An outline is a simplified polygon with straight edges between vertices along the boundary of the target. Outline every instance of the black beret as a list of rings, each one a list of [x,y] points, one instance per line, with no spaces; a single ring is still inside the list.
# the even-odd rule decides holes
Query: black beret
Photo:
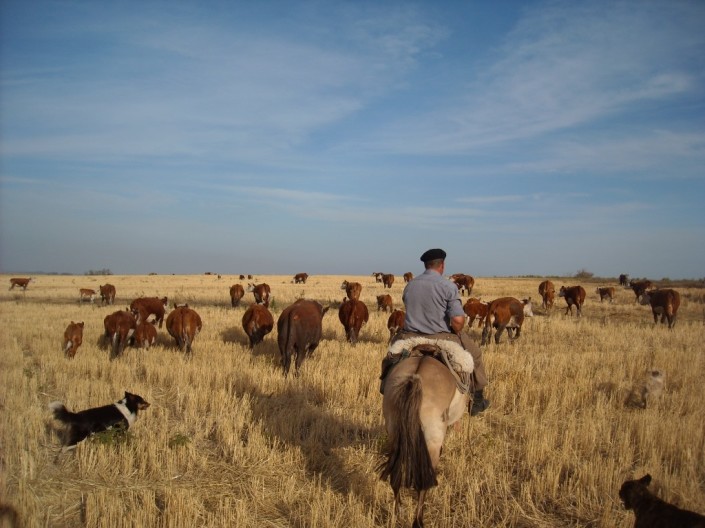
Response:
[[[435,260],[444,260],[446,257],[446,253],[444,250],[437,248],[433,249],[430,249],[423,253],[420,259],[424,263]]]

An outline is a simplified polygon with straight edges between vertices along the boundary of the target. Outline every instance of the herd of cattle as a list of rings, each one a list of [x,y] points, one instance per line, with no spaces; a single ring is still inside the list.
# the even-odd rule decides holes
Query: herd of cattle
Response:
[[[128,308],[111,313],[104,318],[104,342],[109,343],[111,360],[119,357],[128,345],[147,349],[157,340],[157,327],[162,328],[168,307],[168,298],[142,297],[132,301]],[[278,343],[285,375],[289,372],[291,362],[294,357],[297,375],[304,358],[315,350],[321,338],[323,317],[330,307],[312,300],[300,299],[283,310],[277,321]],[[520,300],[513,297],[502,297],[486,303],[473,296],[462,305],[470,327],[477,321],[482,331],[481,346],[489,343],[494,329],[494,342],[499,344],[502,333],[506,330],[509,341],[519,338],[525,317],[533,317],[531,298]],[[274,328],[274,318],[269,309],[271,289],[267,283],[248,283],[246,288],[237,283],[230,287],[231,307],[238,307],[246,293],[252,293],[254,300],[242,316],[242,325],[252,348],[261,342]],[[672,289],[658,289],[648,280],[628,280],[627,275],[620,275],[620,285],[632,289],[639,304],[651,306],[654,322],[667,322],[670,329],[674,326],[680,302],[680,294]],[[360,283],[345,280],[340,286],[346,295],[339,307],[338,316],[345,332],[346,340],[353,344],[357,342],[361,329],[369,320],[368,306],[359,299],[363,287]],[[187,305],[175,305],[166,318],[166,329],[181,350],[190,355],[194,340],[203,327],[198,313]],[[389,341],[403,327],[405,314],[403,310],[395,309],[391,294],[377,295],[377,311],[390,314],[386,325],[390,332]],[[557,294],[566,300],[565,314],[573,314],[573,305],[579,318],[587,293],[581,285],[567,287],[562,285]],[[73,358],[82,342],[84,322],[71,322],[65,330],[63,349],[67,357]],[[100,286],[98,291],[85,288],[79,289],[79,301],[92,301],[100,295],[101,304],[110,305],[115,303],[116,289],[111,283]],[[555,303],[556,291],[553,281],[545,280],[537,286],[544,310],[550,310]],[[455,274],[448,277],[457,287],[461,295],[471,295],[475,282],[471,275]],[[595,289],[601,301],[613,302],[616,288],[610,286]],[[375,272],[371,275],[386,288],[392,288],[395,275]],[[10,291],[17,286],[26,290],[32,278],[10,278]],[[298,272],[293,279],[294,284],[305,284],[310,275]],[[409,272],[402,275],[405,283],[413,280],[413,274]]]

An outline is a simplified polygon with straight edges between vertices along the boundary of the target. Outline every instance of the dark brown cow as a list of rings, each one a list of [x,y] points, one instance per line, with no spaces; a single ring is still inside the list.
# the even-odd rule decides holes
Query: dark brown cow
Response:
[[[239,277],[240,280],[245,280],[245,278],[246,278],[244,274],[240,274]]]
[[[115,299],[116,293],[116,289],[114,285],[107,283],[109,284],[101,285],[99,286],[99,290],[101,297],[101,304],[113,305]]]
[[[346,279],[341,285],[341,289],[345,290],[348,298],[352,300],[359,300],[362,288],[362,284],[355,282],[348,282]]]
[[[376,296],[377,303],[377,307],[378,311],[387,311],[390,313],[394,310],[393,303],[391,295],[385,294]]]
[[[245,332],[248,335],[250,343],[250,348],[254,348],[255,346],[263,341],[264,337],[272,331],[274,324],[273,317],[268,308],[263,305],[254,303],[247,309],[242,318],[242,325]]]
[[[109,339],[111,343],[111,351],[110,360],[114,359],[122,355],[125,347],[136,330],[136,319],[134,314],[140,312],[137,309],[133,310],[120,310],[108,315],[104,319],[105,338]]]
[[[295,354],[295,375],[298,376],[300,368],[306,356],[312,354],[318,345],[322,334],[322,318],[330,306],[324,307],[316,301],[301,299],[284,309],[277,321],[278,335],[278,345],[281,356],[284,374],[286,378],[289,372],[292,358]]]
[[[156,344],[157,334],[156,326],[152,322],[146,321],[138,321],[137,326],[133,335],[134,347],[148,349],[150,346]]]
[[[250,283],[245,291],[253,293],[254,299],[257,304],[261,304],[268,308],[269,305],[271,289],[269,285],[265,283],[255,285]]]
[[[506,329],[509,341],[512,342],[520,337],[522,325],[525,317],[532,317],[533,315],[531,302],[530,298],[522,301],[511,297],[503,297],[490,302],[488,308],[488,313],[485,319],[485,325],[482,334],[481,344],[486,345],[491,337],[492,327],[496,328],[495,337],[495,343],[499,344],[502,332]]]
[[[80,322],[76,323],[71,320],[64,333],[63,351],[66,357],[70,358],[74,358],[78,348],[82,343],[83,332],[84,326],[84,322]]]
[[[538,291],[542,298],[542,307],[546,310],[552,308],[554,303],[555,295],[555,287],[553,282],[549,280],[545,280],[539,284]]]
[[[482,302],[477,298],[469,298],[463,307],[464,311],[468,317],[468,327],[472,327],[474,320],[478,319],[478,328],[483,326],[488,312],[489,304]]]
[[[93,301],[97,293],[95,290],[86,288],[80,288],[79,291],[79,302],[86,301],[94,302]]]
[[[629,286],[629,278],[628,274],[620,274],[619,277],[619,282],[620,286],[627,287]]]
[[[307,273],[297,273],[294,277],[294,283],[297,284],[302,283],[300,284],[305,284],[309,276]]]
[[[235,284],[231,286],[229,291],[231,299],[231,305],[233,308],[238,306],[240,301],[244,295],[245,291],[241,284]]]
[[[405,283],[406,283],[410,282],[413,278],[414,277],[412,272],[407,272],[403,274],[403,279]]]
[[[637,480],[626,480],[619,489],[619,496],[623,502],[625,509],[634,511],[635,517],[634,528],[705,528],[705,516],[693,511],[680,508],[659,498],[647,488],[653,479],[649,473]]]
[[[375,282],[379,283],[383,282],[382,278],[384,274],[380,272],[373,272],[371,275],[375,277]]]
[[[358,300],[345,299],[339,309],[339,319],[344,327],[347,340],[353,345],[357,342],[360,330],[369,320],[369,315],[367,306],[362,302]]]
[[[167,296],[160,299],[156,297],[144,297],[133,300],[130,306],[130,310],[137,310],[139,313],[141,321],[146,321],[150,315],[154,315],[158,324],[161,329],[168,302]]]
[[[389,340],[390,344],[394,336],[403,328],[405,316],[405,311],[397,309],[393,311],[390,315],[388,319],[387,326],[390,332],[390,338]]]
[[[584,303],[586,294],[585,290],[581,285],[568,287],[561,286],[558,296],[565,298],[567,305],[565,313],[566,315],[569,311],[572,316],[572,306],[575,305],[577,309],[577,315],[579,318],[582,314],[582,307]]]
[[[615,292],[615,287],[597,287],[596,292],[599,296],[602,303],[606,298],[612,304]]]
[[[202,329],[202,322],[198,313],[194,310],[189,308],[188,305],[176,306],[169,314],[166,321],[167,332],[175,339],[178,347],[189,356],[192,354],[192,345],[195,338]]]
[[[26,290],[30,282],[34,280],[34,279],[30,277],[31,278],[10,278],[10,283],[11,285],[9,289],[10,290],[14,289],[15,285],[20,287],[24,290]]]
[[[654,324],[657,324],[660,315],[662,323],[668,322],[669,330],[675,325],[678,309],[680,305],[680,294],[676,290],[670,289],[657,289],[645,292],[641,297],[640,302],[643,305],[650,305],[652,309],[652,313],[654,318]]]
[[[451,280],[455,283],[462,296],[464,292],[470,295],[474,286],[475,280],[472,276],[464,274],[455,274],[451,276]]]
[[[633,280],[629,282],[631,288],[635,294],[636,298],[635,302],[639,302],[640,297],[649,289],[650,289],[654,286],[650,280]]]
[[[393,274],[383,274],[382,277],[383,287],[391,289],[394,282],[395,278]]]

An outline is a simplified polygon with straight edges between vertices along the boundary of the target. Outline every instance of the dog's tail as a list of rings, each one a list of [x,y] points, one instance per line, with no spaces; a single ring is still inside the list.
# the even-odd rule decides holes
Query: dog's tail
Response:
[[[68,411],[64,404],[58,400],[53,402],[49,403],[48,407],[53,412],[54,418],[60,421],[65,423],[69,423],[73,422],[74,413]]]

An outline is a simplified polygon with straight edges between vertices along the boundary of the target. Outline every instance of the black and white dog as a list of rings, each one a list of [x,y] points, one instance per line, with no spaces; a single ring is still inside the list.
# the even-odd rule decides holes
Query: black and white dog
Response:
[[[67,410],[62,402],[56,401],[49,404],[49,408],[53,411],[54,418],[69,425],[65,442],[64,451],[75,448],[77,443],[83,440],[91,434],[101,432],[116,427],[122,427],[127,430],[137,419],[138,412],[147,408],[151,405],[140,396],[126,391],[123,399],[113,404],[89,409],[74,413]]]

